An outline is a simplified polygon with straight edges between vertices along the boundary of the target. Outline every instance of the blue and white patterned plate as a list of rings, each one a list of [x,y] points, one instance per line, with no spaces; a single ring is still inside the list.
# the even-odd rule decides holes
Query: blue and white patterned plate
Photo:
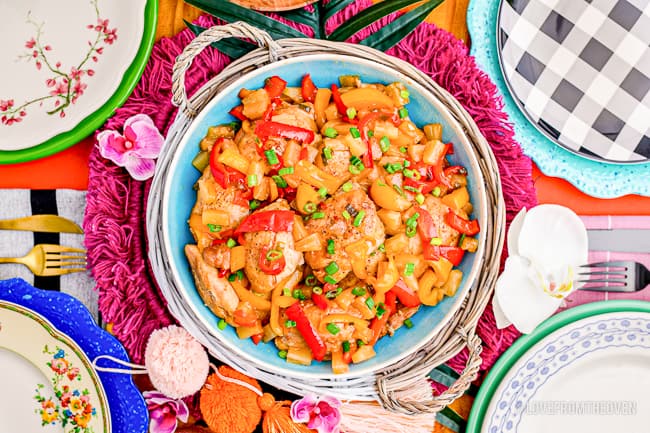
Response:
[[[536,332],[519,340],[500,360],[484,383],[471,416],[469,432],[498,433],[528,433],[586,431],[591,433],[620,431],[645,432],[650,424],[650,351],[650,303],[609,301],[582,306],[565,312],[544,323]]]
[[[650,184],[647,180],[650,175],[650,162],[626,163],[610,163],[587,157],[586,153],[576,153],[559,144],[544,133],[530,119],[515,100],[507,85],[500,62],[499,40],[499,14],[503,0],[471,0],[467,20],[472,42],[471,53],[476,59],[477,64],[487,73],[494,82],[503,98],[504,108],[514,126],[516,138],[521,145],[526,155],[530,156],[545,175],[564,178],[582,191],[592,196],[602,198],[612,198],[630,194],[650,195]],[[600,157],[616,160],[604,154]],[[576,0],[582,4],[584,0]]]
[[[110,355],[118,359],[128,362],[128,357],[124,348],[114,337],[97,326],[86,307],[76,299],[64,293],[37,289],[20,279],[0,280],[0,299],[22,306],[39,314],[78,345],[90,360],[100,355]],[[103,372],[97,372],[107,397],[112,426],[112,433],[145,433],[148,429],[148,411],[142,395],[129,375]]]

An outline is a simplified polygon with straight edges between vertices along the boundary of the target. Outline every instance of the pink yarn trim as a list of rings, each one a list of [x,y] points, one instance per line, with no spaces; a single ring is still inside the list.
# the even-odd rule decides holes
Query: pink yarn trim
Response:
[[[146,255],[144,215],[149,184],[133,181],[122,169],[103,159],[95,148],[91,155],[87,206],[84,224],[90,269],[96,279],[100,297],[99,307],[105,321],[112,323],[114,335],[124,344],[134,362],[142,362],[146,342],[151,332],[173,322],[152,276]],[[496,88],[487,75],[479,70],[463,42],[433,25],[424,23],[387,53],[408,61],[426,73],[458,99],[472,116],[490,144],[496,156],[502,180],[508,224],[521,207],[534,207],[536,201],[530,162],[516,142]],[[120,130],[126,118],[138,113],[148,114],[165,134],[175,117],[177,109],[171,105],[171,70],[175,58],[194,36],[187,28],[174,37],[163,39],[157,43],[140,82],[129,99],[106,124],[103,128]],[[489,368],[518,335],[512,328],[497,331],[492,310],[488,307],[478,323],[477,333],[484,340],[483,368]],[[190,94],[221,70],[231,60],[215,50],[206,50],[196,60],[186,80]],[[330,19],[326,26],[328,33],[353,15],[371,4],[370,0],[359,0]],[[394,19],[395,13],[354,36],[349,41],[357,41]],[[453,368],[461,372],[468,354],[463,351],[447,363]],[[210,17],[200,17],[196,22],[207,28],[216,22]]]

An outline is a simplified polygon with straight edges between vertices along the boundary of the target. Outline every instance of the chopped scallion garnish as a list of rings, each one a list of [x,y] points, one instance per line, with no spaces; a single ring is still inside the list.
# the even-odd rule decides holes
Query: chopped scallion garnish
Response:
[[[323,293],[323,291],[322,287],[318,286],[316,286],[312,288],[312,293],[317,294],[319,295]]]
[[[389,150],[390,146],[390,141],[389,137],[385,136],[383,136],[380,140],[379,144],[382,152],[386,152]]]
[[[353,107],[349,107],[346,111],[346,116],[350,119],[354,119],[356,116],[357,112],[355,108]]]
[[[398,112],[401,119],[406,118],[409,114],[408,109],[404,107],[401,107]]]
[[[304,206],[303,210],[308,214],[314,213],[317,209],[317,205],[311,202],[307,202]]]
[[[366,294],[367,292],[365,288],[357,286],[352,289],[351,293],[356,296],[362,296]]]
[[[307,286],[315,286],[315,284],[317,283],[317,279],[316,278],[312,273],[305,278],[305,281],[304,281]]]
[[[325,267],[325,271],[328,275],[332,275],[339,271],[339,267],[337,263],[333,261],[332,261]]]
[[[337,284],[337,280],[332,277],[331,275],[326,275],[323,279],[326,283],[331,284]]]
[[[432,191],[432,195],[436,196],[434,197],[439,197],[441,194],[441,190],[439,186],[436,186]]]
[[[383,303],[379,303],[377,306],[376,311],[376,316],[377,318],[381,318],[386,312],[386,309],[384,304]]]
[[[323,158],[327,161],[333,158],[333,153],[332,149],[328,147],[324,147],[322,152],[323,154]]]
[[[347,220],[349,220],[351,217],[350,213],[346,210],[342,211],[342,216]]]
[[[325,216],[324,212],[318,211],[311,214],[311,218],[314,219],[321,219],[325,217]]]
[[[282,176],[278,175],[273,175],[272,178],[273,180],[279,188],[286,188],[288,185],[286,181]]]
[[[409,98],[410,94],[408,90],[404,89],[400,91],[400,97],[404,99],[405,99]]]
[[[282,350],[278,351],[278,356],[283,359],[286,359],[288,354],[289,353],[285,350]]]
[[[258,208],[261,204],[262,203],[258,200],[254,200],[256,199],[249,201],[249,208],[252,210],[254,210]]]
[[[338,133],[336,129],[331,127],[327,127],[324,132],[324,135],[329,138],[334,138],[338,136]]]
[[[365,216],[365,211],[362,210],[358,212],[358,213],[354,219],[353,224],[355,227],[359,227],[363,221],[363,220]]]
[[[425,198],[423,194],[418,192],[415,198],[417,203],[421,205],[424,203],[425,199]]]
[[[328,192],[328,190],[326,188],[322,187],[318,190],[318,194],[323,198],[327,196]]]
[[[291,328],[296,326],[296,322],[292,320],[286,320],[285,323],[285,327],[287,328]]]
[[[336,324],[332,323],[328,323],[326,327],[328,331],[329,332],[333,335],[339,334],[340,330]]]
[[[222,227],[221,225],[209,224],[207,224],[207,226],[210,232],[217,232],[221,231]]]
[[[415,268],[415,264],[411,262],[405,263],[404,276],[412,276],[414,272]]]
[[[279,175],[282,176],[292,174],[294,173],[294,167],[282,167],[278,172]]]
[[[368,297],[365,302],[365,303],[370,310],[373,310],[375,306],[375,303],[372,297]]]
[[[279,160],[275,150],[271,149],[269,149],[264,151],[264,153],[266,157],[269,164],[269,165],[273,166],[274,165],[279,164]]]
[[[256,174],[252,174],[247,176],[247,183],[249,187],[253,187],[257,185],[258,185],[258,178]]]
[[[346,353],[350,351],[350,344],[348,340],[342,342],[342,349],[344,353]]]
[[[237,243],[233,238],[229,238],[226,244],[228,248],[232,248],[236,246],[237,244]]]
[[[385,247],[384,243],[383,243],[378,246],[377,250],[383,253],[385,252]]]
[[[353,188],[353,186],[351,182],[347,182],[342,185],[343,192],[350,192]]]
[[[438,246],[442,245],[442,239],[439,237],[434,237],[430,240],[430,244],[434,246]]]
[[[226,321],[224,319],[220,319],[218,322],[217,326],[219,330],[225,330],[225,329],[228,325]]]
[[[352,137],[356,139],[356,138],[360,138],[360,133],[359,129],[355,127],[351,127],[349,130]]]
[[[410,329],[411,328],[414,326],[410,318],[405,320],[403,321],[405,322],[403,322],[406,327]]]
[[[327,247],[326,249],[328,254],[335,254],[335,243],[333,239],[328,239],[327,242]]]
[[[407,147],[403,146],[402,145],[399,149],[401,153],[406,153],[407,151]]]

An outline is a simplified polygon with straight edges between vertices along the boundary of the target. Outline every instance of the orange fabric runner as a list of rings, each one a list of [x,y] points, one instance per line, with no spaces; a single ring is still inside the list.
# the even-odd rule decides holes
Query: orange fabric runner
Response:
[[[58,154],[36,161],[26,163],[0,166],[0,188],[21,188],[44,189],[61,188],[86,189],[88,172],[87,162],[92,145],[92,138],[88,138],[77,145]],[[538,199],[542,203],[555,203],[564,205],[583,215],[594,214],[623,214],[650,215],[650,197],[627,196],[616,199],[598,199],[585,195],[564,180],[544,176],[537,168],[534,173]],[[193,20],[201,13],[181,0],[159,0],[159,18],[156,38],[171,36],[184,28],[183,19]],[[447,0],[431,14],[428,20],[449,31],[467,42],[469,38],[466,23],[466,13],[469,0]]]

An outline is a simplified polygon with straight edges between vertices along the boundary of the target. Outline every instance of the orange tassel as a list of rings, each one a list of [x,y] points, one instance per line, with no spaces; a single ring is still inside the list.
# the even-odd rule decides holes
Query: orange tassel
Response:
[[[263,429],[263,433],[311,433],[316,431],[308,428],[303,424],[297,424],[291,419],[290,412],[291,401],[275,402],[273,398],[270,394],[264,394],[264,396],[270,396],[273,402],[270,406],[266,401],[263,408],[261,404],[260,406],[265,412],[262,425]]]

